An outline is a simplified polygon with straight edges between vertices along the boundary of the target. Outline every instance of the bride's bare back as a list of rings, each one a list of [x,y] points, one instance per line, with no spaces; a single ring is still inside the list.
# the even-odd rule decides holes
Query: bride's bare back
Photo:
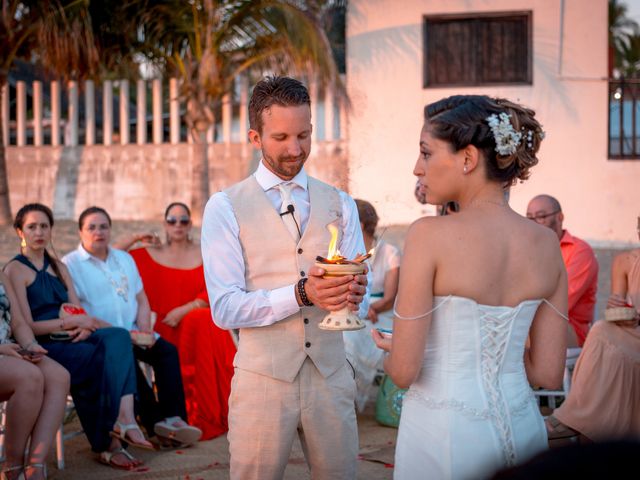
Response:
[[[433,285],[433,295],[444,296],[449,294],[471,298],[481,304],[513,306],[524,300],[546,298],[552,295],[561,275],[562,263],[557,238],[549,231],[515,213],[508,207],[486,204],[475,209],[450,216],[425,219],[417,224],[415,234],[431,247],[424,253],[425,259],[432,256],[436,269]]]

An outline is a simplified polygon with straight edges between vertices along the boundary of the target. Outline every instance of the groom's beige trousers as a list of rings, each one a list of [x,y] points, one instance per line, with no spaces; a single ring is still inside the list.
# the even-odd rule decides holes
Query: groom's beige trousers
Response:
[[[327,378],[323,378],[308,356],[293,382],[288,382],[236,368],[233,379],[229,407],[229,430],[228,439],[230,444],[231,464],[230,472],[232,480],[282,480],[296,433],[300,435],[304,452],[314,480],[330,479],[343,480],[355,479],[358,448],[358,436],[354,403],[356,388],[352,369],[347,363]]]

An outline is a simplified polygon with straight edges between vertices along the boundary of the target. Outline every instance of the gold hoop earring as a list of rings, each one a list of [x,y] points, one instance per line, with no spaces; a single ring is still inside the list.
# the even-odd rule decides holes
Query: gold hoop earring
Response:
[[[26,248],[27,244],[25,239],[23,238],[25,237],[23,237],[20,244],[21,248]]]

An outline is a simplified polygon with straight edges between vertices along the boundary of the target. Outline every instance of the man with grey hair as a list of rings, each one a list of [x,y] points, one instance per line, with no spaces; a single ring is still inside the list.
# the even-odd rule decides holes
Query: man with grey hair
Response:
[[[560,241],[561,251],[567,272],[569,301],[568,302],[568,312],[570,325],[568,343],[568,347],[582,346],[594,317],[594,309],[596,301],[598,270],[598,262],[591,247],[584,241],[570,234],[563,226],[564,215],[559,200],[549,195],[544,194],[534,197],[528,204],[526,216],[536,222],[553,230],[557,235]]]

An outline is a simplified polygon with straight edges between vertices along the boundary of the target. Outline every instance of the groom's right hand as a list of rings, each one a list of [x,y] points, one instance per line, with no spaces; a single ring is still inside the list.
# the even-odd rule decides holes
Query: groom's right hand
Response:
[[[319,308],[330,311],[337,311],[347,306],[350,290],[349,286],[354,281],[354,275],[349,275],[324,278],[325,270],[316,266],[312,266],[308,272],[308,280],[304,286],[307,297],[312,303]]]

